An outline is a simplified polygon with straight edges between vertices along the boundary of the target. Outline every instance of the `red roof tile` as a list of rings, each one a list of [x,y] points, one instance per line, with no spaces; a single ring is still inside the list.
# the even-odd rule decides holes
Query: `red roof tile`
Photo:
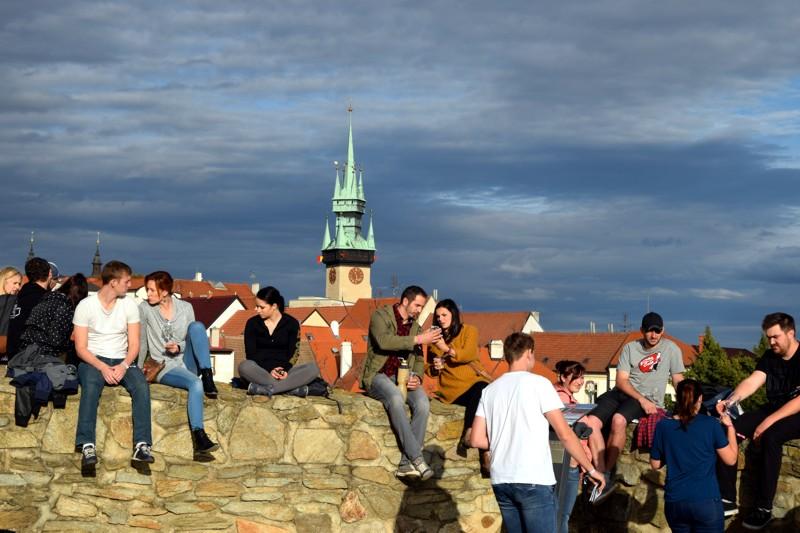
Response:
[[[236,296],[230,295],[225,296],[203,297],[197,297],[183,298],[183,300],[189,303],[193,306],[196,320],[202,322],[206,328],[210,327],[212,323],[218,319],[222,314],[226,310],[236,301],[242,303],[240,299]]]
[[[531,313],[524,311],[518,312],[466,312],[462,313],[462,322],[474,325],[479,330],[479,346],[487,346],[491,340],[503,340],[510,334],[514,332],[521,331]]]
[[[221,328],[221,333],[227,336],[243,335],[246,322],[253,316],[257,314],[254,310],[246,309],[237,311]]]
[[[347,315],[341,319],[341,326],[351,328],[361,328],[368,331],[370,318],[373,312],[380,307],[394,303],[399,300],[394,297],[390,298],[368,299],[358,299],[354,305],[345,307]]]

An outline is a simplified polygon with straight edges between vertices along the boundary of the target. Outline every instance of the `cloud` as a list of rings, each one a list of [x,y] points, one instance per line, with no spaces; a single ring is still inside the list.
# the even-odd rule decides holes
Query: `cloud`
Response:
[[[164,267],[185,278],[198,268],[214,279],[246,281],[251,271],[289,295],[322,293],[322,268],[315,263],[333,188],[332,161],[344,158],[348,105],[352,101],[356,157],[364,167],[368,209],[373,210],[379,257],[373,269],[373,286],[388,293],[392,277],[438,289],[469,309],[537,308],[549,329],[585,328],[588,322],[631,322],[651,304],[667,314],[688,339],[709,322],[740,344],[757,338],[759,315],[775,306],[787,308],[797,299],[798,141],[797,137],[798,67],[797,25],[789,1],[755,6],[717,1],[694,6],[603,0],[580,6],[502,0],[499,4],[445,0],[396,6],[349,2],[328,5],[307,1],[273,4],[238,1],[98,3],[84,1],[0,3],[0,182],[3,192],[0,262],[21,265],[30,231],[37,231],[37,252],[56,259],[64,271],[89,268],[96,230],[103,232],[102,257],[127,259],[141,272]]]

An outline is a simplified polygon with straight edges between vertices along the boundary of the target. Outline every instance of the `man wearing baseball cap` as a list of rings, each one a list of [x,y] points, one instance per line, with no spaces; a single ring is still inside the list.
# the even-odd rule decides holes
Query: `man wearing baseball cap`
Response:
[[[642,319],[641,330],[642,338],[628,343],[622,349],[617,368],[616,386],[598,398],[596,407],[583,419],[593,430],[589,438],[589,444],[595,467],[607,476],[606,490],[594,502],[599,503],[615,489],[615,484],[610,483],[611,473],[626,439],[626,427],[632,420],[656,413],[658,408],[662,408],[667,381],[671,376],[674,387],[683,379],[684,367],[680,348],[669,339],[664,338],[664,326],[662,317],[654,312],[648,312]],[[609,440],[603,440],[602,429],[610,424]]]

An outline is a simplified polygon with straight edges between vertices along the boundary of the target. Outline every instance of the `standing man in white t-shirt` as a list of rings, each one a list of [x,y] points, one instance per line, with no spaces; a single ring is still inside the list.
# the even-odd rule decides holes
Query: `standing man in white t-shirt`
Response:
[[[77,307],[73,318],[76,353],[81,360],[78,370],[81,392],[76,439],[76,448],[80,448],[82,453],[82,467],[90,467],[97,463],[95,436],[98,403],[103,389],[106,385],[122,385],[132,397],[133,435],[134,450],[132,460],[137,462],[154,463],[150,448],[152,444],[150,396],[148,383],[140,369],[133,365],[138,355],[139,345],[140,321],[138,307],[132,299],[125,297],[130,286],[132,270],[127,264],[117,261],[109,261],[102,269],[101,276],[103,285],[97,293],[82,300]]]
[[[513,333],[504,340],[504,357],[509,365],[509,371],[484,389],[472,427],[471,444],[474,448],[489,449],[491,453],[491,483],[508,532],[555,532],[557,507],[554,489],[556,483],[549,446],[549,426],[553,428],[565,448],[579,463],[602,489],[605,482],[604,477],[592,466],[578,439],[565,420],[561,411],[563,405],[550,382],[541,376],[531,373],[534,363],[534,340],[529,334]]]

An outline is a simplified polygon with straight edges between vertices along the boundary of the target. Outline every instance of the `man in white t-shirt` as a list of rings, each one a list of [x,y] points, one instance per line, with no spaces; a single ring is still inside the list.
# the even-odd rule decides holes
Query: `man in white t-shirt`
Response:
[[[103,285],[97,294],[87,297],[78,304],[73,318],[76,353],[81,360],[78,370],[81,391],[76,438],[76,447],[82,452],[82,468],[91,467],[97,463],[95,435],[98,404],[103,388],[107,385],[122,385],[132,397],[133,435],[134,450],[132,460],[136,462],[154,463],[150,448],[152,444],[149,385],[140,369],[133,365],[138,356],[140,323],[138,307],[132,299],[126,297],[130,285],[132,272],[130,266],[118,261],[110,261],[104,265],[101,274]]]
[[[557,507],[554,491],[556,483],[549,446],[549,428],[551,425],[567,451],[577,460],[591,478],[603,488],[604,478],[591,464],[578,439],[565,420],[561,411],[563,405],[551,383],[541,376],[531,373],[534,363],[534,340],[529,334],[513,333],[504,340],[504,357],[509,365],[509,371],[484,389],[472,427],[471,444],[475,448],[491,450],[491,482],[507,531],[555,532]]]

